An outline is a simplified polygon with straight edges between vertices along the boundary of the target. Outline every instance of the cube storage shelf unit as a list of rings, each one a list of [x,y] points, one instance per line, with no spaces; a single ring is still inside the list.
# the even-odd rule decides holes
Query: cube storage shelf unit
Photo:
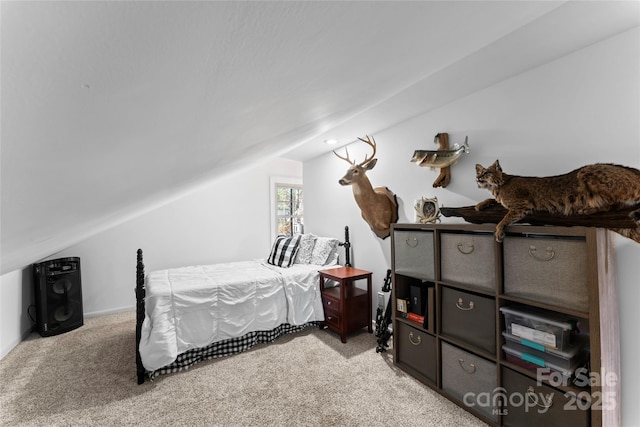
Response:
[[[615,255],[612,232],[597,228],[513,225],[507,228],[507,234],[502,244],[494,240],[495,225],[487,224],[392,224],[394,364],[489,424],[497,426],[617,426],[621,424],[620,395],[619,329],[615,280]],[[411,320],[402,312],[407,309],[423,312],[424,322]]]

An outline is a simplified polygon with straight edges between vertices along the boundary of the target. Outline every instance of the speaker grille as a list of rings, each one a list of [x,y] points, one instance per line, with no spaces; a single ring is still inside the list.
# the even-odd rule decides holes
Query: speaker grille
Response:
[[[34,264],[34,277],[36,308],[36,320],[38,332],[43,336],[57,335],[77,328],[83,325],[83,313],[81,283],[80,258],[70,257]]]

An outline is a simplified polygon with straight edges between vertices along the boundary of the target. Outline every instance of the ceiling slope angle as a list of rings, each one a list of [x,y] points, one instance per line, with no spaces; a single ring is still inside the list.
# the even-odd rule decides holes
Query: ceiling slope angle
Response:
[[[0,2],[1,84],[1,253],[3,274],[28,265],[99,232],[162,205],[216,179],[272,157],[285,156],[304,161],[328,150],[320,141],[335,132],[343,140],[375,132],[516,73],[594,38],[583,30],[557,34],[541,47],[525,44],[535,55],[516,56],[500,71],[490,66],[496,55],[509,56],[528,36],[543,37],[548,26],[567,14],[612,33],[629,24],[602,10],[596,22],[576,4],[601,2],[275,2],[150,2]],[[574,29],[574,20],[560,23]]]
[[[353,142],[365,131],[372,134],[433,110],[517,75],[572,53],[600,41],[640,26],[640,2],[630,1],[567,1],[546,4],[553,7],[534,19],[514,28],[511,32],[450,64],[440,63],[441,67],[425,75],[414,83],[376,104],[366,107],[348,120],[298,145],[283,156],[291,159],[304,161]],[[338,143],[329,147],[321,142],[332,139]]]

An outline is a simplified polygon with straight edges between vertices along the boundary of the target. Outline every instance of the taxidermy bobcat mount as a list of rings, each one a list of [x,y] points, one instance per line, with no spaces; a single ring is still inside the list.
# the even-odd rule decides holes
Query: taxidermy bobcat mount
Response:
[[[333,153],[339,158],[349,163],[350,165],[345,175],[339,180],[339,184],[345,186],[351,185],[353,189],[353,194],[356,202],[360,209],[363,218],[378,237],[384,239],[390,235],[390,224],[398,221],[398,207],[396,195],[391,192],[387,187],[378,187],[374,189],[366,175],[366,171],[373,169],[377,162],[375,157],[376,151],[376,144],[374,139],[367,136],[366,139],[358,138],[358,139],[373,148],[373,152],[371,157],[365,156],[365,160],[358,164],[350,159],[347,149],[345,147],[346,157],[338,155],[335,151]]]
[[[497,241],[501,242],[505,235],[504,229],[508,225],[514,223],[535,211],[564,215],[588,215],[597,212],[614,210],[618,208],[640,204],[640,170],[624,166],[609,164],[595,164],[585,166],[563,175],[547,177],[527,177],[507,174],[503,172],[497,159],[492,165],[485,169],[481,164],[476,164],[476,179],[478,187],[488,189],[494,197],[477,204],[474,208],[478,211],[498,202],[507,209],[507,213],[496,227],[495,236]],[[612,229],[620,234],[640,243],[640,209],[631,212],[630,216],[636,225],[636,229]]]

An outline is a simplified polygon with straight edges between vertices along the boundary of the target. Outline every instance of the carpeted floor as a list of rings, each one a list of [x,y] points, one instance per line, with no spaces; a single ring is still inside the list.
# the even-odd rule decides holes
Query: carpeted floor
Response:
[[[80,329],[45,339],[34,333],[0,361],[0,426],[103,426],[136,425],[206,426],[393,426],[484,426],[482,422],[393,366],[391,353],[375,353],[375,336],[365,331],[351,335],[344,345],[335,333],[314,328],[280,338],[241,354],[200,363],[186,371],[159,377],[154,381],[137,386],[135,372],[135,316],[133,311],[88,319]]]

